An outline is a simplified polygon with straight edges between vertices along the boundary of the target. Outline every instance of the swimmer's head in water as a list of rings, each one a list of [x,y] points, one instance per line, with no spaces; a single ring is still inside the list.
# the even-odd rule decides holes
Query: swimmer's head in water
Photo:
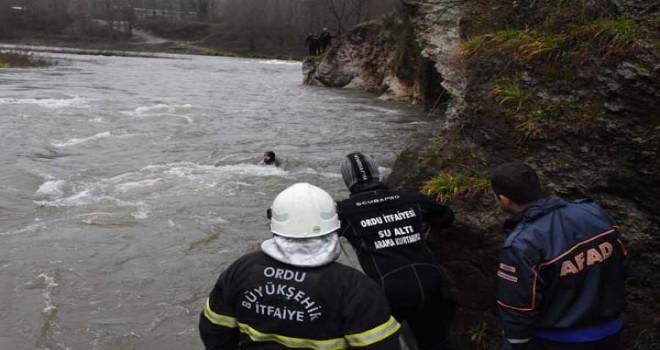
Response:
[[[263,162],[266,164],[273,164],[275,161],[276,157],[274,152],[272,151],[266,151],[264,154],[263,158]]]

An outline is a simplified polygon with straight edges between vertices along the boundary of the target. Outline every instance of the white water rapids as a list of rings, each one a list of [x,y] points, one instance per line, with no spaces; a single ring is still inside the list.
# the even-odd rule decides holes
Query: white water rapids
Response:
[[[42,53],[59,63],[47,69],[0,69],[0,307],[0,349],[202,349],[197,332],[198,316],[206,296],[224,266],[243,254],[257,248],[269,236],[265,211],[277,193],[295,182],[306,181],[326,189],[338,200],[348,195],[340,178],[339,163],[345,154],[359,150],[376,158],[385,174],[408,139],[419,132],[433,130],[438,124],[416,109],[399,103],[381,101],[372,95],[353,91],[301,86],[300,62],[183,56],[167,58],[108,57]],[[265,150],[274,150],[284,163],[281,169],[256,165]]]

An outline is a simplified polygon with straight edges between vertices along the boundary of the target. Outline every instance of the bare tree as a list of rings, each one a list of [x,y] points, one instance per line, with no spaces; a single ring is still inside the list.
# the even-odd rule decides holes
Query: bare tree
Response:
[[[15,22],[20,14],[17,12],[21,11],[16,9],[11,9],[12,5],[9,0],[0,0],[0,9],[2,9],[0,12],[0,37],[9,36],[11,31],[13,22]]]
[[[212,4],[212,0],[194,0],[195,7],[195,11],[197,14],[197,18],[202,21],[209,20],[209,16]]]
[[[337,31],[337,36],[341,37],[343,32],[345,31],[345,23],[347,20],[347,12],[349,8],[348,0],[324,0],[334,20]]]
[[[359,23],[362,22],[362,16],[364,8],[365,2],[367,1],[361,0],[353,0],[354,4],[353,5],[353,12],[355,16],[355,23]]]
[[[230,24],[233,31],[239,33],[244,36],[247,43],[247,50],[254,53],[258,48],[258,40],[263,36],[264,24],[266,20],[265,0],[252,0],[248,1],[238,0],[233,0],[228,3],[227,9],[227,13],[232,15],[226,17],[226,21]]]

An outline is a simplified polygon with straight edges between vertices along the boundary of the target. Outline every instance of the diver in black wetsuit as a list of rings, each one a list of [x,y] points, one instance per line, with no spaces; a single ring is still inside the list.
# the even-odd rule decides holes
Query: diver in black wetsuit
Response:
[[[351,193],[349,198],[339,202],[339,217],[341,221],[340,235],[345,237],[353,246],[364,273],[378,283],[384,291],[392,310],[392,315],[400,322],[408,322],[420,350],[449,350],[448,332],[455,314],[455,302],[448,279],[444,277],[437,258],[426,242],[427,234],[426,225],[436,228],[448,228],[454,220],[453,211],[447,206],[417,192],[391,190],[381,182],[377,164],[369,157],[359,153],[352,153],[344,158],[340,168],[343,180]]]
[[[263,163],[261,164],[268,165],[278,166],[280,165],[279,161],[276,157],[275,153],[272,151],[266,151],[263,156]]]

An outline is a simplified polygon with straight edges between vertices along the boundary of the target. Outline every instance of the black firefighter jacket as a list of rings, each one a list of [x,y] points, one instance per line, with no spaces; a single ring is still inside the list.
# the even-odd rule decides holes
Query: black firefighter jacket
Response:
[[[352,348],[380,350],[400,349],[398,341],[398,331],[400,326],[390,314],[386,301],[377,285],[353,268],[334,262],[315,268],[291,266],[273,259],[262,252],[255,252],[242,257],[228,267],[220,276],[207,301],[206,306],[200,318],[200,335],[207,349],[221,350],[250,349],[264,350],[293,348],[300,349],[347,349]]]

